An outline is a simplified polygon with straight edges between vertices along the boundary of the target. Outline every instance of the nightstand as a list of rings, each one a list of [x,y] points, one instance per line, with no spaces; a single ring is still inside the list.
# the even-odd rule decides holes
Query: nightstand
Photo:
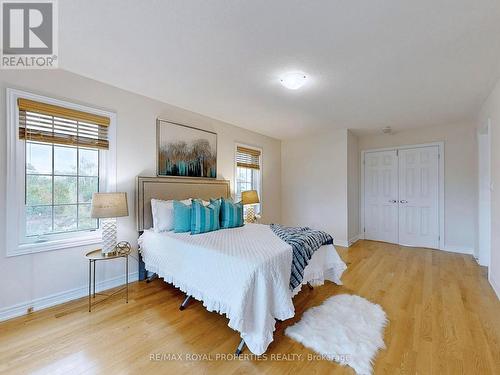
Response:
[[[95,289],[95,278],[96,262],[101,261],[109,261],[116,260],[120,258],[125,258],[125,271],[126,283],[125,287],[119,289],[111,294],[107,295],[102,293],[97,293],[99,294],[107,296],[108,298],[124,290],[126,291],[126,303],[128,303],[128,259],[129,253],[116,253],[112,255],[103,255],[101,249],[96,249],[86,254],[85,256],[89,261],[89,283],[88,302],[89,312],[91,311],[92,305],[92,298],[95,298],[96,294]]]

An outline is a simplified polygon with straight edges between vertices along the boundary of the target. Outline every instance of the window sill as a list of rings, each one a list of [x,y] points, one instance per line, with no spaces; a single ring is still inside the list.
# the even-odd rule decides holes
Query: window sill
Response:
[[[62,239],[52,240],[41,242],[20,244],[13,250],[7,250],[7,257],[11,257],[16,256],[49,251],[66,249],[89,245],[102,243],[102,237],[100,232],[94,232],[84,235],[79,235],[76,237],[70,237]]]

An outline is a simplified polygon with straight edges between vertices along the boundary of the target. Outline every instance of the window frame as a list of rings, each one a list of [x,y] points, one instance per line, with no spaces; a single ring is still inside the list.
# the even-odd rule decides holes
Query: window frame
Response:
[[[6,256],[14,256],[70,248],[93,244],[98,244],[102,242],[102,229],[71,232],[56,234],[51,234],[38,237],[36,241],[27,241],[24,228],[25,224],[25,170],[26,142],[18,138],[19,128],[19,113],[17,103],[17,98],[24,98],[86,112],[109,117],[111,122],[108,129],[109,145],[109,150],[99,150],[99,192],[111,192],[116,190],[116,114],[111,112],[15,89],[6,88],[7,159],[6,213]]]
[[[232,195],[235,200],[236,196],[237,176],[237,170],[238,168],[236,160],[237,158],[237,148],[242,147],[260,151],[259,164],[260,169],[259,170],[259,176],[258,180],[259,188],[258,195],[259,193],[260,209],[258,215],[263,215],[263,155],[264,155],[262,147],[236,142],[234,148],[234,157],[233,161],[234,167],[234,175],[233,180],[234,186]]]

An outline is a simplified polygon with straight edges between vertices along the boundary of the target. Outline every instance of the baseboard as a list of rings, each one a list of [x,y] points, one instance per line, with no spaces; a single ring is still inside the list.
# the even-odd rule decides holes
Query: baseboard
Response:
[[[490,277],[490,275],[488,275],[488,280],[498,299],[500,299],[500,289]]]
[[[465,254],[470,255],[474,255],[474,249],[463,246],[445,245],[445,247],[440,250],[442,250],[455,253]]]
[[[0,309],[0,321],[9,319],[27,314],[28,308],[32,307],[34,311],[36,311],[50,307],[83,297],[88,295],[88,285],[86,285],[81,287],[54,294],[4,308]],[[119,276],[96,283],[96,291],[101,291],[116,287],[125,284],[125,275]],[[129,282],[136,281],[138,280],[138,271],[129,273]]]
[[[475,254],[474,257],[475,258],[477,262],[480,266],[489,267],[489,265],[490,264],[486,263],[481,262],[481,259],[480,258],[476,258]]]
[[[349,246],[351,246],[359,240],[360,240],[361,236],[360,234],[357,235],[349,239]]]
[[[344,240],[335,240],[334,238],[334,245],[337,246],[345,247],[349,247],[349,242]]]

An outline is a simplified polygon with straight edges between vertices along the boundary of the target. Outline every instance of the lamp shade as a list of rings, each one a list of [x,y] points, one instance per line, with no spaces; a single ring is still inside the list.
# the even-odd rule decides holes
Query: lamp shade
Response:
[[[127,195],[125,192],[120,192],[118,193],[94,193],[92,198],[91,215],[92,218],[111,218],[128,216],[130,214],[128,212]]]
[[[259,199],[258,194],[256,190],[249,190],[247,191],[243,191],[242,194],[242,203],[243,205],[250,204],[256,204],[260,202]]]

